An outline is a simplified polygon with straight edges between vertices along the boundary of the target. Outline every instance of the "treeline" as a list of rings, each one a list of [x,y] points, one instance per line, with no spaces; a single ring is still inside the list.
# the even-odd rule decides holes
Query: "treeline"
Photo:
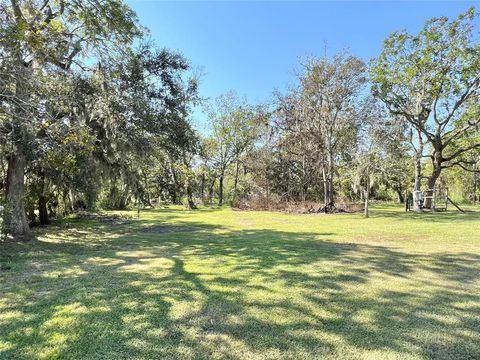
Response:
[[[430,19],[418,35],[396,32],[386,39],[381,54],[368,64],[349,53],[307,58],[300,63],[295,83],[283,92],[275,92],[270,103],[253,105],[232,92],[207,100],[202,99],[198,89],[198,80],[183,56],[146,41],[146,30],[139,25],[135,13],[119,0],[55,1],[0,1],[0,186],[4,193],[2,209],[3,227],[18,240],[29,236],[31,224],[47,224],[52,216],[62,216],[78,210],[115,209],[159,206],[166,203],[183,204],[193,209],[200,203],[273,209],[286,203],[312,201],[333,205],[341,201],[364,201],[372,198],[403,201],[406,190],[431,188],[441,183],[460,184],[464,196],[476,201],[480,153],[479,125],[480,51],[478,40],[477,14],[473,8],[451,21],[445,18]],[[211,128],[205,135],[195,131],[191,121],[193,106],[203,105]]]

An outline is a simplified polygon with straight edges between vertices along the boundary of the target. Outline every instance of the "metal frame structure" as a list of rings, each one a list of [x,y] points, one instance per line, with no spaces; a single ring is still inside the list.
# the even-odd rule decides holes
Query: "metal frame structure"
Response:
[[[448,187],[439,187],[441,188],[428,189],[421,192],[421,196],[415,201],[419,201],[419,208],[423,211],[429,211],[433,212],[446,211],[448,210],[448,203],[450,203],[457,208],[458,211],[465,212],[456,203],[449,198],[448,193]],[[416,197],[411,193],[406,195],[406,202],[405,211],[413,211],[414,205],[414,200]],[[425,207],[425,199],[431,199],[431,207]]]

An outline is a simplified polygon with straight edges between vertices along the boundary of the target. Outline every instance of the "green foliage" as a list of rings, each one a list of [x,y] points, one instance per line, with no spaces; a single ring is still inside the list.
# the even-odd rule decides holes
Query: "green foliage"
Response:
[[[9,234],[10,224],[12,213],[11,209],[11,205],[9,202],[2,199],[0,202],[0,242],[8,238]]]
[[[459,166],[465,169],[470,161],[463,158],[470,155],[471,151],[480,147],[480,142],[465,144],[462,139],[474,137],[480,122],[480,117],[471,115],[478,112],[478,98],[480,91],[480,47],[477,37],[475,23],[478,19],[478,14],[473,7],[451,21],[445,17],[429,19],[421,30],[416,36],[405,31],[395,32],[385,40],[381,54],[371,62],[371,70],[372,93],[384,102],[392,114],[409,124],[418,137],[413,144],[417,159],[424,157],[424,150],[428,150],[432,165],[427,182],[428,188],[433,188],[442,171],[448,168]],[[423,178],[418,169],[416,179]]]

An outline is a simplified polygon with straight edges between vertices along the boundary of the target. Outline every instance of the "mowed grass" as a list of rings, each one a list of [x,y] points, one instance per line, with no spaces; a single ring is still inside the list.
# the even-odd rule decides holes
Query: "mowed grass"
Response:
[[[267,212],[238,212],[227,209],[204,209],[189,211],[179,207],[142,212],[140,219],[121,225],[71,219],[58,225],[39,230],[36,240],[19,244],[0,244],[0,359],[370,359],[480,359],[480,213],[405,214],[399,206],[376,206],[370,219],[362,219],[361,214],[321,215],[296,215]]]

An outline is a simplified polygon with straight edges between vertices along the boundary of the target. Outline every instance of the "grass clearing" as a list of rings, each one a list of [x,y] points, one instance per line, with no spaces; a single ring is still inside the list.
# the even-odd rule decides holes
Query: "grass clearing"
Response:
[[[188,211],[178,207],[142,212],[141,219],[122,225],[70,219],[57,226],[39,230],[37,239],[27,243],[0,244],[0,327],[0,359],[334,359],[480,359],[480,213],[405,214],[399,206],[376,206],[370,219],[363,219],[360,214],[318,215],[296,215],[267,212],[238,212],[227,209],[204,209]]]

